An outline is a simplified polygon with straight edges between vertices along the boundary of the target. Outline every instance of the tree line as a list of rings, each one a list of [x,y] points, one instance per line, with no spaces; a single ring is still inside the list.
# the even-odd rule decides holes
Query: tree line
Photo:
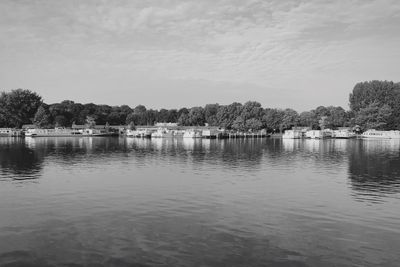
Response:
[[[346,110],[341,107],[329,106],[320,106],[312,110],[299,113],[291,108],[282,109],[270,108],[263,108],[261,104],[255,101],[249,101],[243,104],[236,102],[228,105],[208,104],[203,107],[197,107],[174,109],[147,109],[143,104],[132,108],[127,105],[118,106],[100,105],[90,103],[86,104],[76,103],[70,100],[65,100],[60,103],[48,104],[44,103],[42,97],[36,93],[25,89],[18,89],[7,92],[2,92],[0,96],[0,127],[14,127],[19,128],[25,124],[34,124],[39,127],[70,127],[74,124],[85,124],[89,121],[96,124],[123,125],[153,125],[157,122],[174,123],[184,126],[202,126],[206,125],[222,127],[230,130],[244,131],[266,129],[270,132],[286,130],[296,126],[304,126],[314,129],[358,126],[364,129],[400,129],[400,84],[388,81],[368,81],[356,84],[349,97],[350,110]]]

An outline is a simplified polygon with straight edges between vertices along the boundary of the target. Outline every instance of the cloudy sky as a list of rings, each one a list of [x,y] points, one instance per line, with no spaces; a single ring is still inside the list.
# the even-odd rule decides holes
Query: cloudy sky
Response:
[[[0,91],[18,88],[30,89],[40,93],[48,104],[68,99],[85,103],[90,102],[114,105],[126,104],[134,106],[140,103],[152,108],[190,107],[212,103],[228,104],[233,102],[258,101],[265,107],[291,107],[299,111],[311,109],[321,105],[338,105],[348,108],[348,96],[356,82],[374,79],[400,81],[400,0],[295,1],[271,0],[190,0],[186,1],[164,0],[89,1],[83,0],[56,1],[50,0],[44,1],[0,0]]]

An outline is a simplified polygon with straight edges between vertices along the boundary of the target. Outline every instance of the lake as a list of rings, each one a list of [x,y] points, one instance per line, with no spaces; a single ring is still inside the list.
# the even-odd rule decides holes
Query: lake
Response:
[[[400,141],[358,140],[311,140],[245,139],[227,140],[99,138],[0,138],[0,266],[291,266],[400,266]]]

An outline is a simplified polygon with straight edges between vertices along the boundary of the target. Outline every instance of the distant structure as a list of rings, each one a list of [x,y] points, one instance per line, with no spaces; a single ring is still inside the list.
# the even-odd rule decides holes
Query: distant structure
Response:
[[[6,136],[14,137],[21,136],[22,134],[22,130],[17,129],[13,128],[0,128],[0,137],[8,137]]]
[[[177,127],[178,125],[178,123],[170,123],[172,122],[167,123],[163,122],[164,123],[155,123],[155,125],[153,126],[158,127]]]

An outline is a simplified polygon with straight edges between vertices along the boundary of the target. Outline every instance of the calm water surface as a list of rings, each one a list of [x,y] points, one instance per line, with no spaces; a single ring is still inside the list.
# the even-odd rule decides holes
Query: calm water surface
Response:
[[[238,140],[186,140],[166,139],[150,140],[115,138],[34,138],[18,139],[0,138],[0,266],[400,266],[400,142],[353,140],[282,140],[278,139]]]

